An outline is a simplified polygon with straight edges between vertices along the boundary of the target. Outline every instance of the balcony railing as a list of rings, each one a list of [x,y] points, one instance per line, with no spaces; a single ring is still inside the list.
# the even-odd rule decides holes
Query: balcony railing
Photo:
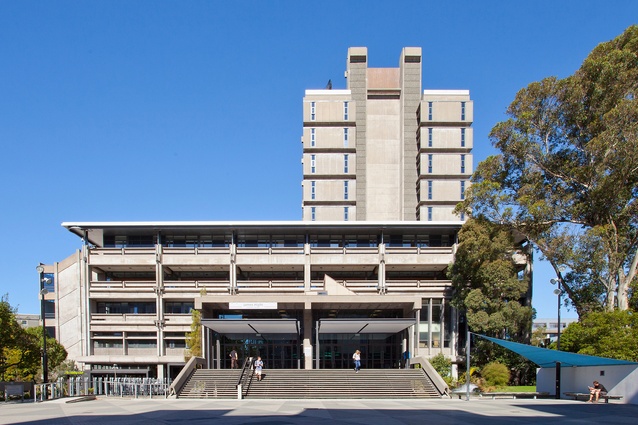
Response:
[[[90,290],[93,292],[118,292],[122,291],[149,292],[154,292],[154,289],[157,285],[155,281],[149,281],[91,281],[90,286]]]
[[[215,293],[222,293],[227,294],[230,290],[230,281],[227,280],[223,281],[199,280],[185,281],[186,280],[176,281],[165,280],[164,283],[164,288],[165,292],[169,293],[190,291],[200,293],[204,291],[208,294]]]
[[[267,281],[237,281],[237,289],[238,293],[272,292],[275,293],[279,292],[294,293],[304,293],[305,289],[304,283],[302,280],[288,281],[274,281],[271,280]]]
[[[157,317],[157,314],[114,314],[96,313],[92,313],[91,316],[91,324],[111,324],[115,323],[138,324],[153,324]]]

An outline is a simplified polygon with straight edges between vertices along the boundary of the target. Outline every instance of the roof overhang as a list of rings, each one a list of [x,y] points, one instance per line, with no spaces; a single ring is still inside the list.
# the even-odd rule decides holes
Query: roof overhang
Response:
[[[202,319],[201,323],[206,327],[211,329],[221,334],[232,335],[244,334],[254,335],[259,334],[263,335],[282,334],[299,334],[299,322],[295,319]]]
[[[394,334],[400,332],[416,323],[415,319],[407,318],[395,319],[397,318],[361,319],[334,319],[327,318],[319,320],[318,329],[319,334]]]

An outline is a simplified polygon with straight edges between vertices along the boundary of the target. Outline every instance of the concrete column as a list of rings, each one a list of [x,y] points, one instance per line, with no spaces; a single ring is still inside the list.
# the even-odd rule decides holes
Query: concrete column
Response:
[[[234,236],[232,242],[230,246],[230,265],[229,276],[230,280],[229,285],[229,290],[230,294],[237,294],[237,277],[236,254],[236,243]]]
[[[307,239],[304,245],[304,287],[305,291],[311,291],[311,266],[310,245]]]
[[[160,380],[164,380],[166,376],[165,369],[167,366],[163,364],[158,364],[157,367],[157,378]]]
[[[165,355],[164,338],[164,316],[163,293],[164,288],[163,279],[163,266],[161,261],[162,255],[162,246],[159,239],[156,248],[156,284],[157,290],[156,294],[157,296],[156,300],[157,322],[157,355],[161,357]]]
[[[419,346],[420,340],[420,316],[421,310],[417,309],[415,312],[415,316],[416,322],[414,326],[412,337],[412,356],[416,356],[421,355]]]
[[[386,279],[385,256],[385,243],[381,243],[379,247],[379,256],[378,279],[378,289],[380,294],[385,294],[387,289],[386,288]]]
[[[313,369],[312,359],[313,359],[312,332],[314,327],[312,317],[312,312],[311,308],[305,308],[303,315],[304,324],[303,328],[304,330],[303,341],[304,363],[304,369]]]
[[[221,351],[221,347],[220,340],[218,339],[216,339],[215,354],[216,365],[216,369],[221,369],[221,357],[220,353]]]

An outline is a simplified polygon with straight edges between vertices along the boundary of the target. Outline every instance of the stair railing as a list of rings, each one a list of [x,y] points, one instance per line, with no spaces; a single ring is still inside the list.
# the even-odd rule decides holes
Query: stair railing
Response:
[[[236,384],[237,392],[237,398],[242,399],[245,394],[247,394],[249,388],[252,381],[253,376],[252,371],[253,357],[249,357],[245,359],[240,376],[239,377]]]

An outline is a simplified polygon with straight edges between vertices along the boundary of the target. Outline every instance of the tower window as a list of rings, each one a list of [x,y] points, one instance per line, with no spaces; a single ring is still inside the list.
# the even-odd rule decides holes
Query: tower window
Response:
[[[461,181],[460,184],[460,199],[463,200],[465,199],[465,181]]]
[[[316,145],[316,130],[315,128],[311,128],[311,147],[315,147]]]
[[[316,157],[313,153],[313,155],[311,155],[311,173],[313,173],[313,175],[316,171]]]
[[[465,173],[465,156],[467,155],[462,154],[461,157],[461,173]]]
[[[428,120],[432,120],[433,118],[433,102],[428,102]]]
[[[311,183],[311,199],[314,200],[315,200],[316,196],[316,183],[317,182],[313,181]]]
[[[348,173],[348,154],[344,154],[344,173]]]
[[[349,130],[348,128],[344,128],[343,141],[344,147],[348,147]]]
[[[348,200],[348,181],[344,181],[344,200]]]
[[[433,156],[432,154],[428,154],[428,173],[430,173],[430,175],[433,171]]]
[[[311,102],[311,109],[310,114],[311,112],[311,121],[315,121],[316,117],[316,104],[315,102]]]
[[[463,122],[466,118],[466,102],[461,102],[461,119]]]
[[[348,120],[349,110],[349,102],[345,101],[343,105],[344,119],[345,120],[347,121]]]
[[[433,193],[433,183],[432,181],[428,181],[427,184],[428,195],[428,200],[432,200]]]
[[[428,128],[428,147],[432,147],[433,145],[433,128]]]
[[[467,129],[463,128],[461,130],[461,147],[465,147],[466,142],[465,141],[466,134],[466,130]]]

